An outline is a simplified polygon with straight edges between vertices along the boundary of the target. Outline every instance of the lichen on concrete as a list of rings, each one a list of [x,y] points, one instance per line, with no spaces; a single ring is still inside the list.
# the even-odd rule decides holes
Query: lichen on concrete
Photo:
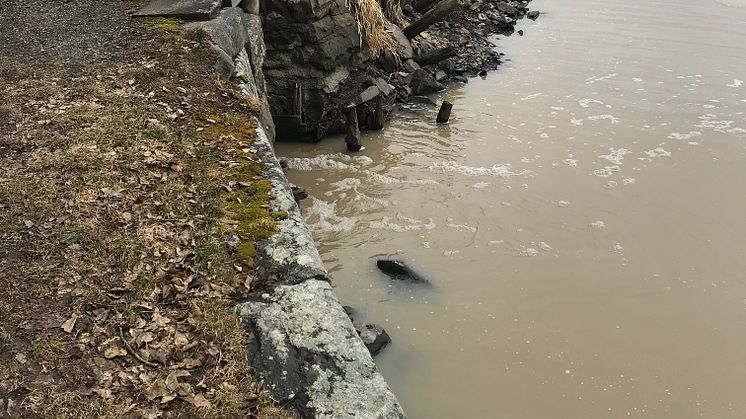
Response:
[[[378,371],[366,348],[358,336],[327,281],[311,279],[298,284],[277,286],[271,294],[265,294],[259,299],[239,305],[236,310],[249,324],[257,339],[250,349],[253,365],[261,374],[269,391],[281,402],[292,404],[308,417],[323,418],[405,418],[404,411]]]

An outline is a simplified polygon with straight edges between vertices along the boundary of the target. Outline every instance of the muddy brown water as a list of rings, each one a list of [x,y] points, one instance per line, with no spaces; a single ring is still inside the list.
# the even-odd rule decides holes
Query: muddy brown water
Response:
[[[289,179],[311,192],[302,206],[342,301],[359,309],[361,318],[384,326],[395,341],[376,361],[411,418],[564,418],[633,417],[664,418],[746,418],[746,84],[746,0],[562,0],[535,0],[531,7],[547,12],[535,22],[522,22],[525,35],[498,39],[498,48],[513,60],[487,76],[433,97],[455,103],[450,126],[434,126],[436,108],[401,112],[383,132],[367,134],[363,153],[346,154],[342,138],[330,138],[317,145],[277,144],[278,154],[290,160]],[[394,284],[374,269],[375,258],[393,256],[408,261],[432,282],[428,288]]]

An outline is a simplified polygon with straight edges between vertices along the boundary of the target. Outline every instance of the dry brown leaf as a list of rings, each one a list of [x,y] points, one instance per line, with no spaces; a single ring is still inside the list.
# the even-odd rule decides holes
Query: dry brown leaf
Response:
[[[127,355],[127,351],[123,348],[113,344],[108,346],[104,349],[104,357],[107,359],[111,359],[120,356],[125,356]]]
[[[192,397],[188,398],[188,400],[194,407],[199,408],[205,408],[210,407],[211,403],[207,400],[203,394],[199,393],[197,393]]]
[[[77,313],[73,313],[71,317],[62,324],[61,327],[66,333],[71,333],[75,325],[78,318],[78,317]]]

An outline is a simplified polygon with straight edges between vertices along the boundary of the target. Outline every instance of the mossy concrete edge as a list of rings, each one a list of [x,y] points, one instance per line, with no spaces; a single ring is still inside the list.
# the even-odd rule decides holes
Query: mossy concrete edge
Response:
[[[250,349],[251,365],[264,380],[266,387],[278,402],[295,406],[305,417],[324,418],[407,418],[402,407],[378,370],[373,360],[334,293],[329,277],[269,140],[260,127],[254,144],[255,152],[267,166],[266,176],[273,182],[271,211],[285,211],[289,216],[278,223],[278,233],[260,242],[257,247],[257,263],[277,285],[270,291],[237,306],[237,310],[255,336]]]

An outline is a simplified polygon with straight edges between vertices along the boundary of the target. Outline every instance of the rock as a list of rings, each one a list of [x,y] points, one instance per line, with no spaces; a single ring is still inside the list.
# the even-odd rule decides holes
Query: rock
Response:
[[[222,6],[225,7],[235,7],[239,5],[240,2],[241,4],[241,0],[223,0],[222,2]]]
[[[536,20],[539,17],[540,13],[539,11],[530,11],[529,13],[528,11],[527,17],[532,20]]]
[[[379,77],[376,77],[373,82],[376,86],[384,96],[388,96],[394,89],[391,85],[386,82],[383,78]]]
[[[451,77],[452,80],[463,83],[468,83],[468,77],[464,75],[455,75]]]
[[[215,64],[215,68],[218,73],[226,79],[228,79],[233,75],[235,66],[233,60],[223,49],[216,45],[213,45],[212,48],[217,54],[217,58]]]
[[[408,38],[404,34],[401,28],[396,25],[392,24],[389,27],[389,31],[394,39],[399,45],[401,49],[400,52],[402,57],[406,59],[410,59],[414,57],[414,52],[411,44]]]
[[[221,0],[152,0],[146,5],[133,14],[133,17],[170,17],[188,20],[208,20],[214,18],[220,10],[221,4]]]
[[[260,4],[259,0],[243,0],[240,4],[240,6],[244,12],[250,14],[255,15],[259,15],[260,9]]]
[[[437,72],[436,70],[435,77],[436,81],[441,82],[442,82],[447,78],[447,74],[443,71],[442,70],[438,70]]]
[[[434,77],[430,73],[425,70],[420,68],[413,72],[408,78],[409,80],[407,84],[409,85],[414,93],[419,95],[433,93],[440,91],[444,89],[443,85],[436,81]]]
[[[385,72],[389,73],[393,73],[398,69],[401,64],[399,59],[396,55],[389,51],[384,51],[379,58],[379,63],[381,67]]]
[[[184,27],[187,31],[202,29],[210,36],[211,40],[233,58],[237,56],[241,51],[245,49],[249,36],[247,29],[247,15],[239,8],[227,8],[222,10],[215,19],[205,22],[198,22],[186,24]]]
[[[384,329],[374,324],[362,324],[353,324],[356,330],[371,355],[375,357],[377,355],[393,341]]]
[[[249,352],[251,365],[264,381],[265,387],[278,403],[299,409],[301,417],[326,418],[406,418],[403,410],[376,367],[369,352],[334,294],[332,286],[325,280],[310,279],[296,285],[280,285],[271,291],[237,306],[236,311],[244,320],[248,328],[254,334]]]
[[[502,1],[497,4],[497,9],[509,15],[510,15],[514,16],[518,14],[518,10],[513,6],[507,3],[507,2]]]
[[[414,60],[410,59],[404,62],[402,66],[404,70],[410,73],[414,73],[417,70],[421,68],[419,64],[417,64]]]
[[[291,185],[292,191],[293,196],[296,202],[300,202],[300,201],[308,198],[308,192],[303,188],[299,187],[295,185]]]
[[[409,103],[430,106],[435,106],[438,104],[427,96],[412,96],[408,98],[407,103]]]
[[[378,260],[376,264],[379,269],[380,270],[385,273],[393,279],[400,280],[407,280],[415,282],[427,283],[428,281],[415,272],[404,263],[405,262],[394,260]]]
[[[518,30],[517,32],[519,36],[523,36],[524,35],[524,31],[522,30]]]
[[[369,101],[381,94],[380,89],[375,85],[374,85],[367,88],[354,99],[350,106],[357,106],[361,104]]]

